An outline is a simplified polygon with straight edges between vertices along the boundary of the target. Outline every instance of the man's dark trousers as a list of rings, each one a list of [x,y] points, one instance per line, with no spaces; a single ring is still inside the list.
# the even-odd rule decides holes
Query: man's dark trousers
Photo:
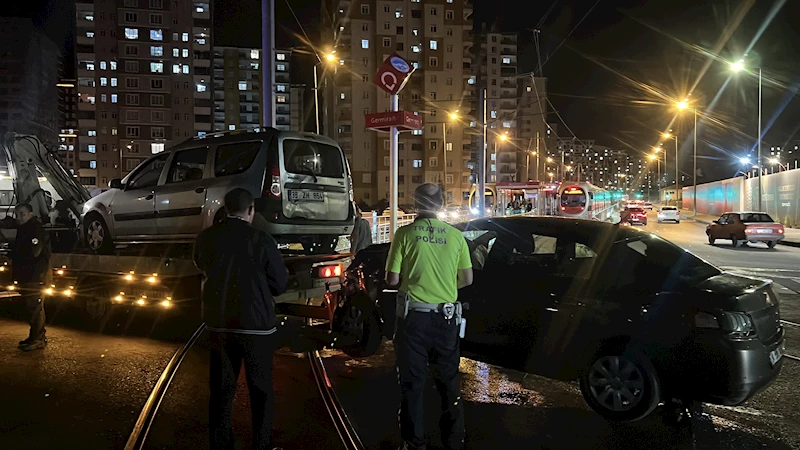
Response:
[[[460,355],[458,329],[454,319],[447,321],[440,312],[422,312],[410,311],[405,319],[398,319],[394,341],[402,399],[399,416],[401,437],[410,450],[425,449],[424,418],[424,394],[428,367],[430,367],[436,388],[441,397],[441,410],[440,427],[445,447],[449,449],[462,449],[464,445],[465,429],[459,372]]]
[[[252,420],[252,449],[257,450],[271,449],[272,430],[274,415],[273,364],[273,354],[277,347],[278,337],[276,332],[270,335],[258,335],[218,332],[210,332],[210,385],[209,422],[211,449],[216,450],[233,450],[234,439],[232,427],[232,415],[233,403],[242,362],[244,362],[245,372],[250,397]]]
[[[42,341],[46,338],[45,322],[44,297],[41,293],[41,286],[37,284],[23,287],[23,295],[27,312],[29,317],[30,331],[28,341]]]

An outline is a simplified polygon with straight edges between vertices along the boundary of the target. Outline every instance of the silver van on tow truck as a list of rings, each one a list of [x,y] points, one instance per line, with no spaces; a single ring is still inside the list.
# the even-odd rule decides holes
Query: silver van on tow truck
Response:
[[[257,199],[257,210],[266,220],[267,231],[282,244],[301,244],[305,253],[332,253],[340,236],[351,234],[354,222],[352,183],[348,163],[342,150],[333,140],[316,134],[280,131],[271,127],[258,130],[214,133],[193,138],[146,159],[124,178],[111,180],[109,189],[86,202],[83,207],[83,234],[89,248],[100,254],[112,253],[116,244],[171,243],[192,242],[199,232],[224,217],[223,200],[225,193],[236,187],[248,189]]]

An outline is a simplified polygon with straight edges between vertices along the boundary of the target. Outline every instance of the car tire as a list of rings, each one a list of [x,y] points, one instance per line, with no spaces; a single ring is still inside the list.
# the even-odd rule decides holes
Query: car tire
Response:
[[[712,247],[715,243],[715,238],[713,238],[709,233],[708,238],[709,245],[712,245]]]
[[[658,219],[660,220],[657,220],[657,223],[660,224],[662,223],[662,220]]]
[[[767,245],[769,249],[774,249],[777,243],[776,241],[769,241],[768,240]]]
[[[108,226],[102,217],[97,213],[91,213],[84,219],[84,239],[87,247],[93,252],[97,254],[109,254],[113,253],[115,246]]]
[[[366,312],[354,304],[350,301],[347,301],[336,310],[334,317],[334,331],[341,333],[344,338],[352,337],[356,339],[355,343],[343,346],[342,349],[346,354],[352,357],[367,357],[375,354],[380,346],[383,336],[380,326],[379,319],[377,311],[372,311]]]
[[[736,236],[731,236],[731,239],[732,245],[734,248],[738,248],[740,243],[740,242]]]
[[[661,399],[661,387],[655,369],[645,356],[638,353],[609,349],[596,353],[578,379],[584,399],[592,409],[607,420],[615,422],[632,422],[645,418],[655,410]],[[613,376],[611,380],[606,377]]]
[[[680,220],[676,220],[676,224],[680,224]]]

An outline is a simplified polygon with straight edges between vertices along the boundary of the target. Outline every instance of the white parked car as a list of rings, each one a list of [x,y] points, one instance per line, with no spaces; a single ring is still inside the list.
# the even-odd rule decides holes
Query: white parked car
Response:
[[[678,208],[674,206],[664,206],[658,211],[657,220],[659,224],[665,221],[673,221],[680,224],[680,212]]]

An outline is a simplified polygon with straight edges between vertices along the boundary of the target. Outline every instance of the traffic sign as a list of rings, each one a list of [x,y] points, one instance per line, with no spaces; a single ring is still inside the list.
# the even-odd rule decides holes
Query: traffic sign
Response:
[[[365,114],[365,127],[372,130],[388,132],[393,126],[402,130],[418,130],[422,128],[422,117],[406,111],[399,111],[395,112],[388,112]]]
[[[391,95],[395,95],[400,92],[408,80],[411,74],[415,71],[415,67],[409,62],[396,53],[392,53],[383,63],[380,67],[373,81],[377,85],[382,89]]]

